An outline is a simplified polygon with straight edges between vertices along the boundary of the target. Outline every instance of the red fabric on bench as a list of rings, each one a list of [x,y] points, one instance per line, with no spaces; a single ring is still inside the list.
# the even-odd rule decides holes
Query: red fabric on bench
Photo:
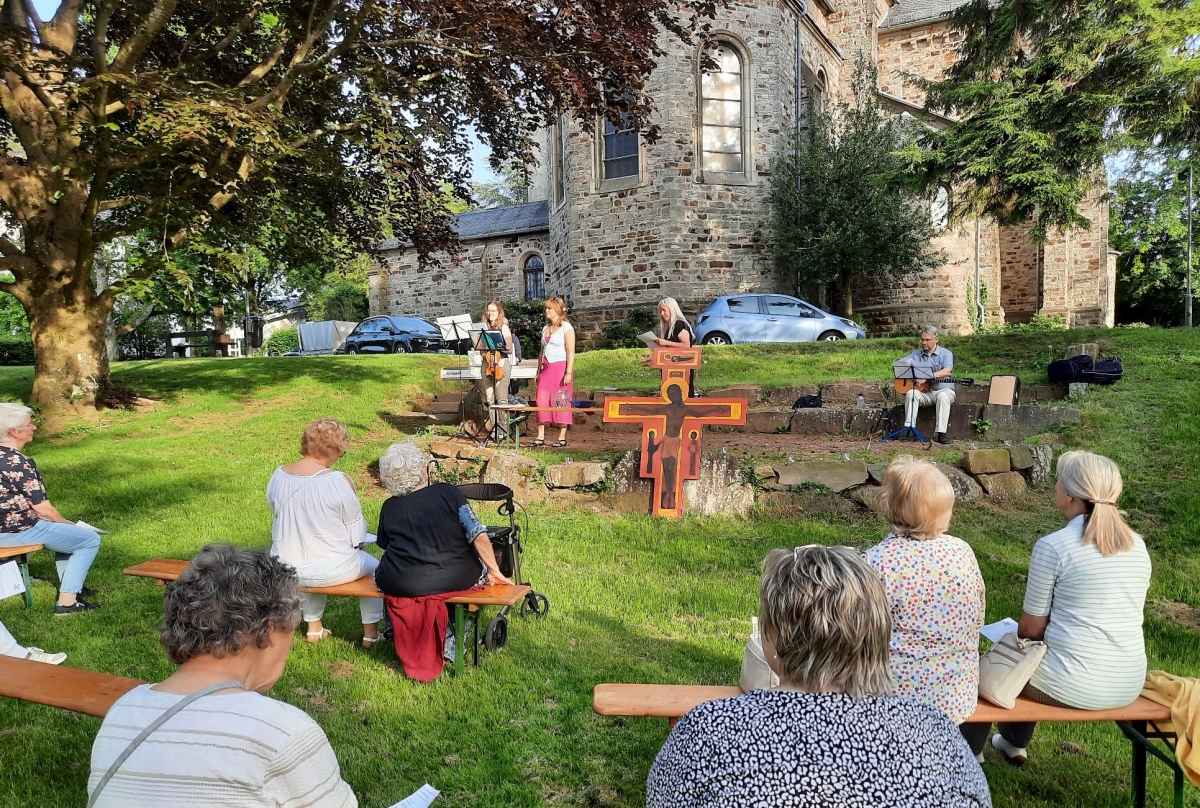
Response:
[[[385,594],[384,599],[394,634],[394,642],[397,655],[407,676],[412,679],[426,683],[434,680],[442,671],[445,661],[443,655],[444,639],[450,622],[446,601],[457,596],[482,591],[483,587],[475,587],[471,589],[407,599]]]

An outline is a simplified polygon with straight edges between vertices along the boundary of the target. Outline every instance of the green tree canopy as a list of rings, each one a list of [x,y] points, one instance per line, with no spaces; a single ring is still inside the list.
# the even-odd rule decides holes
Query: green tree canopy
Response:
[[[929,247],[934,231],[926,203],[909,187],[908,164],[899,154],[914,138],[913,122],[884,112],[877,99],[877,69],[860,55],[854,75],[854,102],[810,115],[811,123],[797,139],[795,151],[780,158],[772,168],[770,198],[772,210],[768,225],[770,246],[784,280],[798,290],[804,284],[833,284],[839,313],[851,317],[855,287],[896,279],[940,265],[944,259]]]

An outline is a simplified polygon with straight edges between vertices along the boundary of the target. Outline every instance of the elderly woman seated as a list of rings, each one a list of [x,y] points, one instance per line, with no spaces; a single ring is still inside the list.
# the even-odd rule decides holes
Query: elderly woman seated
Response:
[[[88,792],[97,808],[139,805],[172,807],[300,805],[339,808],[358,806],[356,797],[340,775],[338,762],[321,728],[300,709],[261,695],[281,677],[300,616],[295,570],[263,552],[243,551],[230,546],[212,545],[204,548],[166,593],[159,641],[179,670],[159,684],[139,686],[120,698],[107,713],[93,746]]]
[[[428,458],[412,442],[393,444],[380,459],[380,477],[385,487],[394,495],[381,506],[377,543],[384,553],[375,574],[376,584],[385,595],[385,602],[392,624],[397,653],[408,677],[429,682],[441,672],[443,657],[453,655],[449,646],[449,619],[444,601],[453,594],[485,584],[512,584],[500,571],[487,532],[460,491],[448,483],[429,485]]]
[[[763,652],[781,683],[779,690],[755,690],[735,698],[711,701],[694,708],[673,729],[650,771],[647,789],[647,808],[768,805],[820,808],[907,806],[973,808],[991,805],[986,779],[952,720],[940,710],[907,697],[892,695],[888,663],[891,622],[886,593],[878,576],[853,549],[809,546],[769,552],[759,595]]]
[[[374,574],[378,561],[360,548],[367,537],[366,524],[353,484],[347,474],[332,471],[331,467],[346,451],[351,440],[344,425],[327,417],[307,424],[300,442],[301,459],[276,469],[267,486],[267,495],[273,514],[271,553],[295,567],[302,586],[327,586],[351,582]],[[328,596],[301,592],[300,599],[308,642],[317,642],[332,633],[321,624]],[[380,598],[360,598],[360,609],[364,632],[362,645],[370,649],[378,640],[378,625],[383,616],[383,604]]]

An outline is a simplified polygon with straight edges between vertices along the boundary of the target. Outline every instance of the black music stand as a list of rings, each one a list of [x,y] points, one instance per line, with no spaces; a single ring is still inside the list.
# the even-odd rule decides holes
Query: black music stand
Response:
[[[932,366],[915,364],[904,360],[893,362],[894,378],[898,380],[930,380],[934,379]],[[880,442],[909,437],[915,437],[922,445],[930,443],[917,428],[914,424],[910,426],[904,426],[881,438]]]

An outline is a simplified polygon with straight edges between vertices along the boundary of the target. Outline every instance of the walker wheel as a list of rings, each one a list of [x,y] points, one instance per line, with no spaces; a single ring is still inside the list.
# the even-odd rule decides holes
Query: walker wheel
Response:
[[[549,603],[547,597],[540,593],[534,592],[530,592],[521,603],[520,612],[522,618],[531,614],[539,618],[545,617],[549,610]]]
[[[504,616],[498,616],[490,621],[487,626],[484,634],[483,641],[486,649],[491,650],[501,648],[506,644],[507,638],[507,618]]]

